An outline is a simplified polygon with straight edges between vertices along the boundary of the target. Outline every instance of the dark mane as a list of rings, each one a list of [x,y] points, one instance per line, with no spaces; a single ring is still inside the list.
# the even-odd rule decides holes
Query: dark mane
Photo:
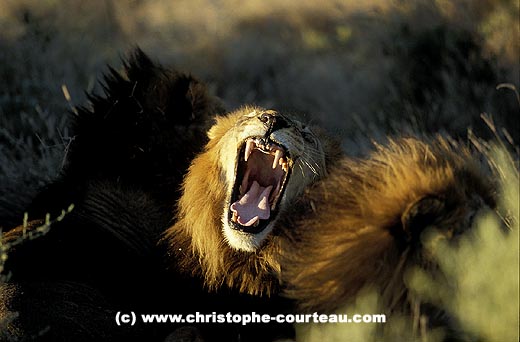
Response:
[[[61,198],[76,197],[68,191],[71,186],[81,192],[81,186],[87,181],[94,179],[108,179],[141,188],[172,204],[178,196],[178,187],[193,155],[199,152],[207,140],[206,131],[211,124],[215,115],[223,113],[223,108],[219,100],[209,95],[205,84],[187,74],[165,68],[151,61],[140,49],[136,49],[123,63],[123,72],[118,72],[110,67],[103,80],[104,95],[89,94],[90,105],[79,107],[71,114],[73,139],[68,147],[64,168],[58,180],[48,189],[39,195],[30,209],[32,213],[44,214],[41,209],[54,212],[69,204],[61,202],[55,203],[50,209],[47,192],[57,192],[62,196],[53,195],[52,197]]]
[[[89,94],[90,104],[72,112],[72,139],[68,148],[64,167],[59,177],[41,191],[28,209],[30,222],[28,227],[17,227],[4,234],[4,241],[17,241],[37,227],[48,212],[54,218],[73,203],[75,208],[61,221],[53,223],[48,234],[11,247],[5,270],[13,275],[8,283],[0,289],[1,305],[0,322],[7,312],[19,312],[18,318],[7,323],[13,339],[35,336],[44,330],[43,340],[75,340],[79,341],[128,340],[142,333],[141,328],[132,331],[115,326],[114,315],[118,310],[167,311],[177,312],[187,310],[185,296],[197,302],[201,293],[193,283],[165,274],[162,267],[163,251],[156,247],[161,233],[171,224],[182,178],[192,157],[201,150],[207,140],[206,129],[223,110],[219,100],[209,94],[204,83],[187,74],[166,69],[151,60],[138,48],[123,64],[122,73],[110,68],[103,81],[104,95]],[[156,327],[150,326],[141,340],[153,339]],[[174,283],[179,292],[170,290]]]

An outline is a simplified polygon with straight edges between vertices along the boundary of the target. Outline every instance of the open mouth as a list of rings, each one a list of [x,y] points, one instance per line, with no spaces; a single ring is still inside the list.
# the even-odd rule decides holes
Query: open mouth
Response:
[[[228,218],[230,227],[243,232],[256,234],[264,230],[270,222],[274,220],[278,212],[278,205],[281,199],[290,174],[290,160],[285,148],[271,141],[266,142],[259,138],[248,138],[239,149],[235,182],[232,193],[230,209]]]

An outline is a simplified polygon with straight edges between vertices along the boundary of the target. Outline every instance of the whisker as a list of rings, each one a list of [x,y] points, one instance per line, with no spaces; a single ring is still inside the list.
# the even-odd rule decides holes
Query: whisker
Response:
[[[303,177],[305,178],[305,174],[302,166],[301,163],[298,163],[298,165],[301,171]]]
[[[319,176],[320,174],[319,170],[320,170],[319,164],[313,160],[311,162],[308,160],[304,158],[300,158],[301,162],[309,168],[315,176]]]

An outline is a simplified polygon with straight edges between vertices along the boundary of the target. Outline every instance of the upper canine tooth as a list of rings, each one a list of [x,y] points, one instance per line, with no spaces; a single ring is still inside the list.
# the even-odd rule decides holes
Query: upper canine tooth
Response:
[[[247,161],[255,146],[255,144],[253,140],[249,140],[246,142],[246,146],[244,156],[245,161],[247,162]]]
[[[275,153],[274,160],[273,159],[272,169],[275,169],[279,163],[279,160],[281,160],[283,156],[283,154],[282,150],[277,149]]]

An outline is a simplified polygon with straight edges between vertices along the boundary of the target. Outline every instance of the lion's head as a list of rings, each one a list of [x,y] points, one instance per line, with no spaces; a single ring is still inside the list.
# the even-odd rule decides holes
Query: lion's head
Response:
[[[183,184],[183,195],[179,203],[178,221],[166,234],[178,256],[178,246],[191,246],[191,251],[181,253],[180,259],[201,261],[201,266],[207,283],[211,285],[225,278],[229,285],[236,285],[238,280],[242,289],[248,292],[258,292],[257,288],[249,289],[249,282],[262,282],[262,274],[266,269],[275,270],[279,267],[275,259],[280,232],[276,231],[277,222],[296,201],[305,188],[326,174],[327,157],[330,150],[336,151],[321,132],[305,125],[291,116],[274,111],[255,107],[245,107],[224,117],[220,117],[208,133],[210,140],[203,152],[193,160]],[[269,287],[269,282],[264,280],[260,288]]]
[[[276,223],[279,216],[302,191],[305,187],[321,177],[325,171],[325,155],[319,139],[311,130],[300,122],[272,110],[252,109],[244,114],[232,115],[237,121],[223,133],[218,124],[209,131],[210,139],[217,140],[216,149],[220,155],[220,166],[224,176],[225,199],[222,210],[223,233],[228,244],[234,249],[252,252],[259,248]]]

